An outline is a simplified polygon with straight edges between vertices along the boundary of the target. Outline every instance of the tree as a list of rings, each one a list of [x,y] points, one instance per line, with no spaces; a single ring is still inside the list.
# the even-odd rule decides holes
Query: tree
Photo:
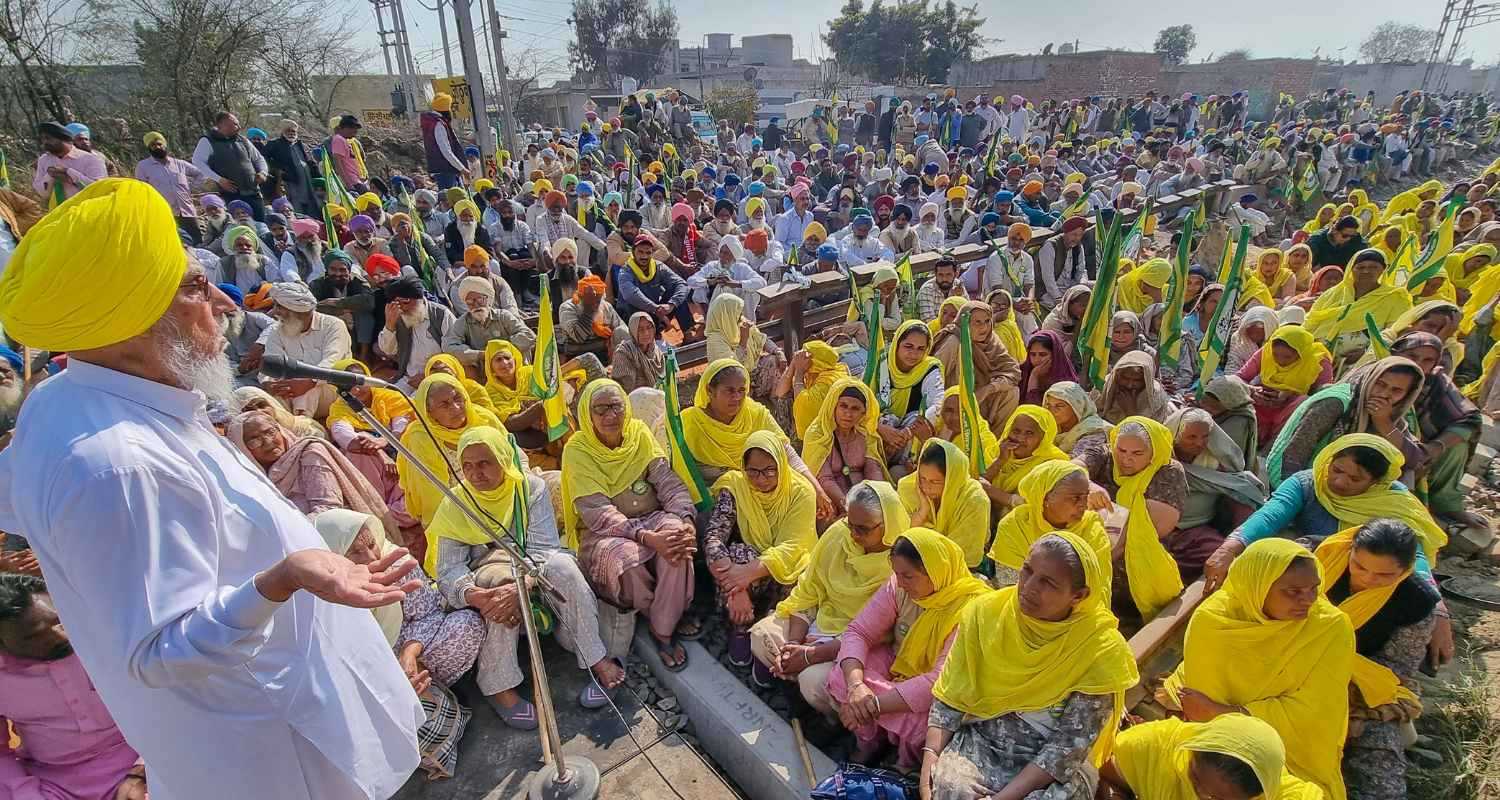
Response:
[[[534,121],[542,119],[543,109],[540,99],[540,92],[544,87],[541,82],[547,75],[555,75],[566,70],[568,58],[554,47],[544,47],[530,45],[513,54],[507,53],[507,69],[508,87],[518,122],[522,120]]]
[[[737,127],[742,124],[755,122],[756,114],[760,104],[759,96],[753,88],[744,84],[728,84],[708,91],[704,99],[707,112],[716,120],[728,120]]]
[[[930,7],[929,0],[911,0],[888,6],[881,0],[874,0],[867,11],[860,0],[848,0],[823,38],[843,67],[881,83],[943,83],[954,63],[971,59],[985,42],[979,30],[986,20],[978,15],[978,5],[961,7],[952,0]]]
[[[586,75],[612,83],[623,77],[631,77],[645,83],[658,76],[669,52],[677,46],[678,21],[674,8],[663,0],[653,7],[648,0],[573,0],[571,21],[576,39],[568,44],[569,61]]]
[[[1190,53],[1197,45],[1196,35],[1191,24],[1183,24],[1162,29],[1159,33],[1153,46],[1153,50],[1161,55],[1165,63],[1175,65],[1184,63]]]
[[[1252,56],[1252,52],[1246,48],[1239,48],[1221,53],[1215,61],[1219,63],[1242,61],[1249,60]]]
[[[1391,20],[1376,27],[1360,45],[1359,52],[1364,59],[1371,63],[1406,62],[1417,62],[1425,60],[1430,53],[1437,38],[1437,31],[1410,24]]]

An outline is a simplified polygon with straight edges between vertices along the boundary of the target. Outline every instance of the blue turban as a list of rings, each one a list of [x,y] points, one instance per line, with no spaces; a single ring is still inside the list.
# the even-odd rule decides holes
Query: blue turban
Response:
[[[930,137],[926,134],[916,135],[914,142],[914,147],[919,148],[929,141]]]
[[[700,176],[711,178],[716,177],[716,170],[711,166],[706,166],[699,170]]]
[[[939,165],[934,162],[929,162],[923,166],[923,172],[932,175],[939,173],[940,169]]]
[[[839,254],[838,249],[834,244],[824,243],[817,248],[816,253],[817,259],[824,260],[837,261]]]
[[[1000,214],[990,211],[983,214],[980,219],[981,226],[988,226],[994,224],[998,224],[1001,220]]]
[[[664,187],[658,183],[652,183],[645,186],[644,194],[648,196],[655,194],[661,194],[665,193]]]
[[[246,138],[253,140],[259,139],[262,140],[268,140],[268,134],[263,130],[257,127],[251,127],[246,132]]]
[[[994,203],[998,205],[1012,202],[1014,198],[1014,193],[1007,190],[1002,190],[995,195],[994,199]]]
[[[235,283],[217,283],[217,288],[232,299],[239,307],[243,308],[244,304],[244,297],[243,292]]]
[[[240,200],[233,200],[226,207],[226,211],[231,214],[238,210],[242,210],[245,214],[253,214],[252,210],[250,206],[246,201]]]
[[[64,126],[70,136],[75,137],[80,136],[91,137],[90,128],[82,123],[75,122]]]
[[[752,181],[748,186],[748,192],[750,196],[761,196],[766,188],[764,183],[760,181]]]
[[[477,158],[482,154],[478,147],[470,145],[464,148],[464,155],[467,157],[473,157]]]
[[[594,187],[590,181],[580,181],[575,188],[576,194],[582,196],[592,196],[594,193]]]
[[[2,358],[10,364],[15,372],[20,373],[24,372],[24,363],[21,355],[5,345],[0,345],[0,358]]]
[[[724,177],[724,185],[731,187],[740,185],[741,179],[737,174],[729,173]]]
[[[857,226],[861,225],[868,226],[873,226],[874,220],[869,214],[861,214],[854,217],[851,221],[851,226]]]

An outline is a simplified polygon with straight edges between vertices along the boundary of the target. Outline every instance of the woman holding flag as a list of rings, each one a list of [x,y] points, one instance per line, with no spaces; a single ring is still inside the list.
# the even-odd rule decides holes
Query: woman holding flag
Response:
[[[934,339],[934,354],[942,364],[946,385],[959,385],[960,378],[961,346],[957,329],[967,313],[972,357],[974,396],[980,412],[993,429],[1002,429],[1019,402],[1018,385],[1021,371],[1019,363],[1011,357],[994,329],[992,308],[984,301],[968,301],[961,307],[959,320],[942,328]]]
[[[1405,286],[1392,285],[1384,280],[1387,267],[1386,257],[1376,248],[1365,248],[1354,255],[1340,283],[1318,297],[1307,315],[1303,326],[1328,347],[1334,358],[1336,372],[1340,374],[1372,345],[1369,330],[1379,331],[1391,324],[1412,305],[1410,293]]]

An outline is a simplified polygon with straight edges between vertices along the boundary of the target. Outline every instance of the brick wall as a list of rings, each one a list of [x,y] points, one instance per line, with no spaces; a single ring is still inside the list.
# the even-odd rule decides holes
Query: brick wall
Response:
[[[1161,84],[1164,92],[1171,96],[1179,96],[1186,92],[1193,92],[1201,98],[1216,94],[1231,94],[1237,91],[1248,91],[1250,98],[1250,115],[1256,119],[1268,119],[1280,93],[1285,92],[1300,99],[1317,86],[1316,78],[1319,72],[1319,61],[1312,59],[1275,58],[1201,64],[1190,64],[1163,68]]]
[[[950,71],[949,82],[957,86],[962,98],[981,92],[1004,95],[1019,94],[1034,102],[1080,98],[1096,95],[1106,97],[1139,95],[1157,86],[1162,68],[1158,54],[1107,50],[1071,54],[999,56],[968,64],[957,65]]]

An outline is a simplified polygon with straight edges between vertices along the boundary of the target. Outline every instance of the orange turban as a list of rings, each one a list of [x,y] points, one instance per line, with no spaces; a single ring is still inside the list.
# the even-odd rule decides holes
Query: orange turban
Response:
[[[479,245],[470,245],[463,251],[463,262],[465,266],[471,266],[488,265],[490,261],[490,254],[486,249]]]

